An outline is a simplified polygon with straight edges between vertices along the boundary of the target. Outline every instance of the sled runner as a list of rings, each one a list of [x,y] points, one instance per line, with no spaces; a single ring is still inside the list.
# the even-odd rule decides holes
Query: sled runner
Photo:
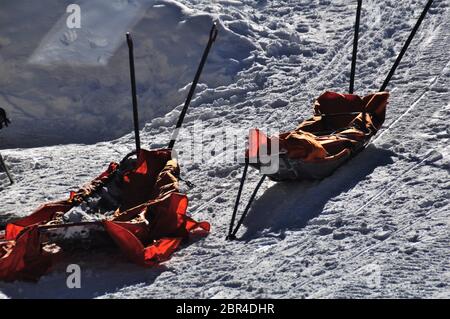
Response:
[[[365,148],[384,123],[387,101],[389,94],[385,90],[395,71],[421,23],[432,4],[433,0],[429,0],[404,45],[381,87],[378,93],[371,94],[363,97],[353,94],[360,17],[362,0],[358,0],[351,67],[349,94],[341,94],[334,92],[325,92],[314,102],[314,116],[300,124],[295,130],[271,137],[267,136],[258,129],[251,129],[249,139],[249,145],[245,155],[245,164],[226,239],[231,240],[236,239],[236,235],[245,218],[258,191],[266,177],[276,181],[307,180],[317,180],[322,179],[330,175],[347,161]],[[256,168],[263,174],[252,193],[248,202],[235,228],[234,227],[244,184],[249,166]],[[272,172],[272,163],[276,157],[277,170]],[[274,152],[272,145],[278,146]]]
[[[75,192],[71,192],[68,199],[43,205],[27,217],[9,223],[0,235],[0,280],[8,281],[19,280],[36,280],[50,269],[56,258],[64,249],[71,249],[84,239],[88,238],[96,244],[115,243],[129,260],[143,266],[151,266],[168,259],[175,250],[194,233],[207,234],[211,225],[206,221],[198,222],[187,215],[188,200],[186,195],[179,191],[180,169],[176,160],[172,156],[172,149],[175,143],[175,137],[171,138],[168,149],[146,150],[140,147],[133,51],[133,43],[129,32],[127,38],[130,56],[130,70],[136,143],[136,151],[129,154],[119,163],[112,162],[107,169],[91,182]],[[217,36],[217,27],[215,22],[210,33],[210,37],[176,128],[180,129],[210,49]]]

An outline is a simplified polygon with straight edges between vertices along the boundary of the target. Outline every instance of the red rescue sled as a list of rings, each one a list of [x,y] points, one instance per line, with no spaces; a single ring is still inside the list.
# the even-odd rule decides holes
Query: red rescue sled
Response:
[[[167,259],[189,235],[198,230],[205,234],[211,229],[208,222],[197,222],[186,214],[188,203],[186,195],[179,192],[178,178],[179,174],[179,167],[175,159],[171,159],[171,149],[154,150],[150,151],[141,149],[137,159],[126,158],[122,163],[111,163],[107,170],[77,192],[72,192],[68,199],[43,205],[29,216],[10,223],[6,226],[6,230],[1,234],[0,249],[0,280],[10,281],[19,279],[34,280],[49,270],[57,255],[61,253],[65,242],[71,248],[73,240],[92,235],[97,239],[96,233],[104,233],[108,238],[116,243],[120,249],[131,261],[144,266],[151,266]],[[64,214],[89,198],[109,188],[115,188],[120,191],[114,197],[118,204],[113,215],[102,220],[93,222],[64,223]],[[103,209],[115,201],[101,199],[95,209]],[[64,240],[64,234],[75,234],[71,241]]]

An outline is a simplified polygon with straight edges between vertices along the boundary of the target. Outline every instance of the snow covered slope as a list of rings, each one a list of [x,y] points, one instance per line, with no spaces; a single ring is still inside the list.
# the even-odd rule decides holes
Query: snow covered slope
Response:
[[[183,101],[187,93],[186,88],[193,77],[212,23],[212,15],[194,11],[173,1],[160,2],[152,0],[99,0],[79,1],[81,12],[81,29],[69,29],[66,25],[67,18],[66,7],[74,1],[44,0],[38,3],[20,0],[6,2],[0,10],[0,105],[10,112],[14,125],[2,134],[2,147],[28,147],[72,143],[91,143],[113,139],[124,135],[131,129],[130,94],[128,63],[128,51],[125,41],[125,32],[131,29],[134,37],[141,124],[166,114]],[[221,39],[212,55],[202,80],[205,85],[218,86],[233,83],[237,72],[251,64],[246,59],[255,46],[246,38],[226,29],[221,32]],[[39,18],[39,23],[17,23]]]
[[[181,0],[150,3],[145,15],[155,32],[165,35],[156,25],[179,25],[182,30],[188,21],[192,22],[179,40],[183,43],[197,42],[188,57],[181,59],[170,44],[163,46],[156,60],[150,58],[156,47],[146,42],[147,24],[138,23],[132,30],[144,47],[138,61],[151,60],[156,73],[168,74],[165,93],[181,90],[178,100],[163,96],[158,100],[166,109],[161,113],[151,101],[154,95],[148,91],[160,84],[141,78],[137,81],[146,87],[140,93],[141,105],[147,105],[157,118],[147,117],[148,122],[142,132],[143,144],[153,148],[165,146],[181,108],[170,109],[181,102],[196,65],[212,19],[220,18],[222,29],[201,85],[186,119],[182,138],[177,144],[184,177],[197,186],[189,191],[190,211],[195,218],[209,220],[213,227],[211,235],[186,247],[157,269],[141,269],[112,254],[80,254],[67,256],[51,274],[45,276],[37,283],[0,283],[0,290],[5,297],[16,298],[38,297],[65,298],[91,297],[134,298],[226,298],[247,297],[251,298],[414,297],[450,297],[450,178],[450,123],[450,81],[450,10],[448,2],[436,0],[388,88],[391,94],[384,127],[368,148],[329,178],[319,182],[287,183],[265,182],[239,235],[243,239],[232,243],[224,241],[242,167],[235,159],[236,154],[241,155],[243,139],[249,127],[258,127],[284,130],[293,128],[302,119],[310,117],[313,99],[325,90],[348,91],[355,3],[343,0],[297,1],[231,1]],[[65,197],[68,192],[94,177],[112,160],[118,160],[133,147],[132,134],[115,140],[91,145],[70,144],[38,148],[1,150],[17,181],[12,187],[6,186],[6,177],[0,172],[0,213],[3,223],[10,217],[27,215],[38,203]],[[417,0],[385,1],[367,0],[363,6],[355,91],[361,95],[378,90],[425,3]],[[87,95],[91,103],[105,110],[130,104],[127,77],[126,52],[122,43],[121,50],[106,63],[108,68],[97,71],[104,76],[97,95],[76,67],[68,78],[59,67],[34,72],[32,85],[13,91],[15,79],[9,87],[3,72],[11,72],[2,64],[2,98],[33,113],[31,106],[54,100],[55,106],[62,107],[55,96],[42,95],[49,80],[73,83],[74,94]],[[67,290],[65,267],[72,262],[82,266],[82,289]],[[243,197],[247,199],[260,176],[252,169]],[[114,72],[124,81],[114,81],[113,90],[103,89],[108,72]],[[4,61],[19,48],[13,40],[0,51]],[[192,157],[188,151],[194,140],[201,140],[200,151],[204,157]],[[167,11],[173,23],[157,17]],[[130,127],[129,116],[123,113],[123,122]],[[61,116],[66,116],[67,108],[61,108]],[[232,143],[227,138],[230,132],[234,134]]]

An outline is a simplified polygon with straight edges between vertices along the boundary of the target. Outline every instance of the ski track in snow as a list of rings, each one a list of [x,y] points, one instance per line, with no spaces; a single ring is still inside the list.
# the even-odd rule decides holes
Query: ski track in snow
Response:
[[[195,240],[158,268],[144,269],[128,263],[122,257],[112,253],[69,255],[37,283],[0,283],[0,290],[5,297],[18,298],[40,297],[63,298],[95,297],[118,298],[313,298],[450,297],[449,249],[450,245],[450,152],[449,97],[450,7],[445,1],[435,1],[388,88],[391,92],[385,125],[368,148],[328,178],[317,182],[287,183],[264,182],[236,242],[224,241],[241,174],[241,165],[223,160],[235,150],[223,149],[220,138],[225,128],[271,127],[282,130],[292,129],[300,120],[311,116],[313,99],[325,90],[348,91],[355,4],[343,1],[223,1],[184,0],[165,2],[175,6],[181,4],[191,9],[190,14],[219,18],[226,32],[253,44],[252,57],[229,83],[217,86],[205,85],[198,91],[186,118],[185,128],[188,132],[199,118],[214,135],[204,140],[204,147],[215,152],[202,165],[181,159],[182,175],[197,186],[188,192],[191,213],[198,220],[206,219],[212,223],[212,232],[207,238]],[[18,183],[6,187],[6,176],[0,172],[0,213],[3,224],[10,218],[29,214],[40,203],[65,197],[69,191],[97,176],[113,160],[119,160],[132,148],[133,140],[131,133],[117,140],[90,145],[65,145],[27,149],[1,150]],[[373,1],[363,3],[355,89],[358,94],[377,91],[425,4],[420,1]],[[178,107],[162,117],[151,120],[142,131],[142,140],[153,148],[166,145],[179,111]],[[65,286],[65,266],[74,262],[80,263],[83,270],[82,289],[69,290]],[[242,198],[246,201],[260,177],[251,168]],[[176,144],[179,150],[186,149],[188,141],[182,139]]]

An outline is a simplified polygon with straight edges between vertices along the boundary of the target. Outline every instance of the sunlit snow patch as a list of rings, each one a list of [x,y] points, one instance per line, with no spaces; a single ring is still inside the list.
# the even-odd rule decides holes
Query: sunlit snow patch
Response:
[[[81,10],[81,23],[80,28],[69,28],[67,21],[71,14],[70,12],[63,15],[44,38],[39,46],[29,59],[30,63],[43,65],[58,64],[83,65],[106,65],[117,49],[123,42],[124,33],[141,19],[147,9],[154,1],[136,0],[85,0],[78,3]]]

